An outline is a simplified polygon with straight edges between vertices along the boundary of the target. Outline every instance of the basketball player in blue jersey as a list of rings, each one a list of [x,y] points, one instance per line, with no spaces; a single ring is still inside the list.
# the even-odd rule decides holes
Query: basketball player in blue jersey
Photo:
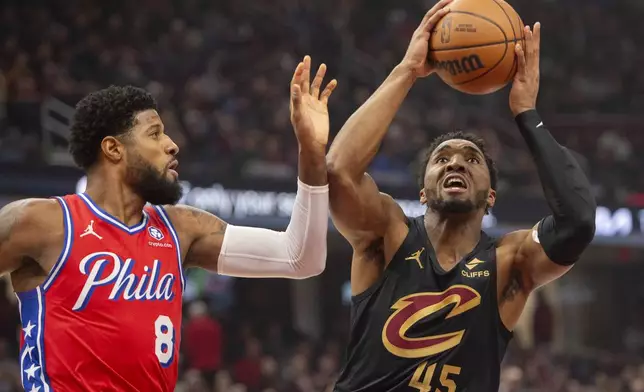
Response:
[[[525,28],[525,52],[519,45],[515,49],[519,66],[510,94],[510,108],[536,164],[551,213],[530,229],[512,232],[498,239],[489,238],[482,230],[482,218],[496,202],[496,168],[479,137],[458,132],[442,135],[431,144],[423,161],[420,179],[420,201],[428,207],[423,217],[407,218],[398,204],[388,195],[380,193],[374,181],[365,171],[374,157],[400,105],[415,82],[433,72],[426,60],[430,35],[434,25],[447,11],[442,0],[425,17],[413,36],[405,57],[373,95],[349,119],[334,140],[327,156],[330,190],[330,205],[334,224],[353,247],[351,274],[352,304],[350,334],[346,362],[334,390],[340,392],[417,391],[426,392],[497,392],[499,384],[500,365],[513,330],[530,294],[538,287],[562,276],[579,258],[594,236],[595,203],[588,180],[568,150],[557,143],[545,127],[535,108],[539,84],[540,24]]]

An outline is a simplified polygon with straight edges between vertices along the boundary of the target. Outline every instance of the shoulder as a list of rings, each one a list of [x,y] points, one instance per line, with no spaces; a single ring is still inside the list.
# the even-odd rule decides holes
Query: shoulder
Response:
[[[193,207],[185,205],[169,205],[163,207],[173,224],[180,233],[197,233],[205,227],[210,227],[219,225],[225,228],[226,224],[225,222],[216,216],[206,211]]]
[[[197,208],[185,205],[165,205],[160,207],[166,212],[168,216],[173,222],[173,224],[181,226],[181,225],[186,224],[195,223],[199,219],[202,214],[206,212]]]
[[[410,225],[409,219],[406,215],[402,207],[391,195],[380,192],[380,198],[385,211],[386,211],[385,218],[389,224],[388,223],[389,228],[399,229],[406,227]]]
[[[2,222],[4,227],[9,227],[13,229],[41,227],[45,227],[53,225],[59,225],[62,218],[63,212],[59,202],[54,199],[48,199],[32,198],[15,201],[4,206],[0,211],[0,222]]]
[[[495,239],[495,244],[498,253],[511,254],[518,252],[518,251],[528,236],[530,236],[533,230],[531,229],[523,229],[510,232],[500,237]]]
[[[514,270],[518,270],[525,265],[528,260],[522,257],[521,247],[526,243],[526,239],[532,234],[532,229],[524,229],[510,232],[500,237],[495,240],[496,256],[497,263],[499,270],[508,272]]]
[[[56,199],[23,199],[8,204],[0,210],[0,252],[4,257],[25,256],[36,258],[58,239],[58,235],[62,230],[63,210]]]
[[[404,213],[401,206],[398,203],[392,196],[386,193],[380,192],[380,196],[382,203],[386,206],[391,209],[391,212],[396,213],[398,213],[404,216]]]

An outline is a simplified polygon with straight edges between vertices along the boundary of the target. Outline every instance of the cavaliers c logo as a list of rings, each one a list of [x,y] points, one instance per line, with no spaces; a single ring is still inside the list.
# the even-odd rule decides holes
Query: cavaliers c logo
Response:
[[[455,285],[440,293],[425,292],[412,294],[399,299],[392,307],[395,311],[388,319],[383,328],[382,335],[382,341],[387,350],[397,356],[405,358],[420,358],[438,354],[459,345],[466,330],[457,331],[439,335],[415,338],[405,336],[407,331],[420,320],[450,305],[454,305],[453,309],[444,317],[447,319],[458,315],[477,307],[481,302],[481,295],[470,287],[463,285]]]

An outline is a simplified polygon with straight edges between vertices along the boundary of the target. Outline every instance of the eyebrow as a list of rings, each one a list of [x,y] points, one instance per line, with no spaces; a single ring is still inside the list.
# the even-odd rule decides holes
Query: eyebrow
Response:
[[[482,152],[478,150],[478,149],[468,145],[466,145],[460,148],[455,148],[451,146],[447,145],[444,145],[444,146],[436,150],[433,155],[435,156],[446,150],[448,150],[461,149],[466,150],[479,156],[483,156]]]

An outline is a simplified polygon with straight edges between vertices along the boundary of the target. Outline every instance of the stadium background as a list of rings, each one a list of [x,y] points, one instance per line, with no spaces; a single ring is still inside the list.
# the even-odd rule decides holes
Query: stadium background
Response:
[[[284,229],[295,192],[296,143],[288,119],[288,83],[295,65],[304,54],[311,54],[316,64],[324,60],[340,83],[331,103],[332,133],[368,97],[402,56],[412,32],[431,1],[339,0],[312,1],[296,0],[255,1],[155,0],[100,2],[96,0],[5,0],[0,7],[0,205],[22,197],[43,197],[83,190],[83,175],[72,166],[65,145],[74,104],[86,93],[111,84],[132,84],[146,88],[157,97],[166,129],[181,148],[181,176],[186,190],[183,202],[207,209],[231,223]],[[570,274],[534,294],[503,365],[502,392],[644,391],[644,283],[644,158],[644,75],[638,67],[643,64],[644,4],[641,0],[514,0],[510,2],[527,23],[543,22],[540,112],[559,141],[574,150],[592,182],[598,200],[597,235],[591,247]],[[335,231],[331,231],[326,273],[305,281],[236,279],[189,271],[179,391],[327,391],[341,365],[348,324],[349,246]],[[486,229],[498,235],[514,228],[532,226],[547,210],[531,159],[512,121],[507,105],[507,89],[481,98],[453,92],[435,77],[418,83],[403,106],[370,170],[382,189],[394,195],[409,214],[420,212],[412,167],[418,150],[436,135],[455,128],[471,130],[486,138],[501,171],[497,205],[485,222]],[[17,360],[18,316],[11,288],[2,281],[8,295],[0,297],[0,391],[18,391],[20,370]]]

